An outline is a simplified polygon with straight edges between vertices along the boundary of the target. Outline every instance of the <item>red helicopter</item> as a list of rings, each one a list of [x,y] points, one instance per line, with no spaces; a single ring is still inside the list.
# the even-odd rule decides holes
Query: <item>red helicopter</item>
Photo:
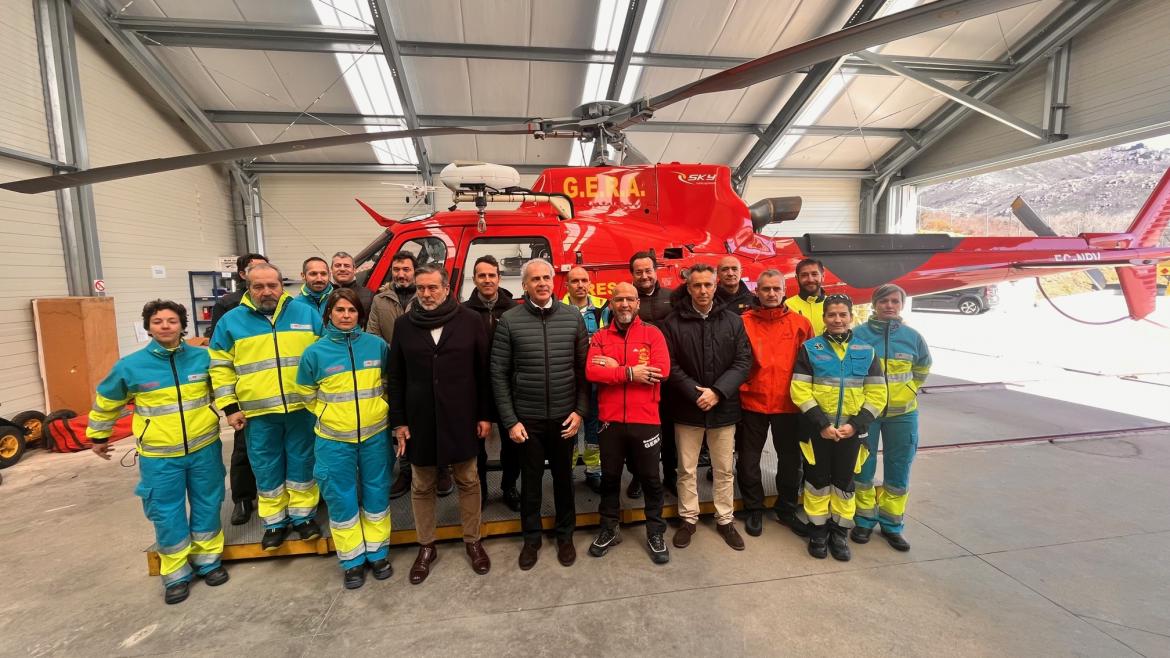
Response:
[[[1098,233],[1067,237],[956,237],[940,234],[807,234],[800,237],[768,237],[759,232],[769,224],[797,219],[800,197],[767,198],[749,206],[733,190],[728,166],[683,164],[549,168],[539,176],[531,190],[518,188],[519,175],[509,168],[481,163],[454,163],[439,178],[455,192],[456,202],[476,202],[477,210],[452,210],[400,221],[385,217],[358,199],[358,203],[387,231],[357,256],[358,264],[372,263],[366,285],[375,290],[389,281],[390,257],[401,249],[415,253],[421,263],[440,264],[451,272],[455,294],[466,299],[472,290],[470,267],[480,255],[491,254],[501,262],[504,286],[519,292],[519,266],[528,259],[539,257],[551,261],[558,272],[557,295],[565,293],[564,273],[577,264],[591,272],[595,296],[608,297],[618,281],[629,281],[628,258],[637,251],[652,251],[659,262],[659,283],[669,287],[680,283],[679,272],[697,261],[714,265],[726,254],[738,257],[749,282],[765,269],[777,268],[789,279],[788,291],[798,290],[793,279],[796,263],[805,257],[820,259],[826,266],[824,286],[827,293],[843,292],[863,301],[876,286],[893,281],[915,295],[1106,266],[1119,266],[1118,274],[1131,319],[1141,319],[1154,310],[1156,263],[1170,256],[1170,248],[1156,246],[1170,219],[1170,170],[1164,175],[1126,233]],[[486,211],[489,202],[522,202],[516,210]]]
[[[387,231],[360,255],[370,273],[365,283],[374,290],[385,281],[391,255],[400,248],[415,251],[423,262],[444,263],[461,298],[470,294],[466,265],[488,252],[501,261],[505,285],[515,290],[521,262],[537,256],[549,259],[562,274],[578,263],[592,270],[597,294],[608,295],[616,281],[628,280],[628,257],[636,251],[653,250],[661,265],[660,284],[677,285],[680,270],[697,261],[711,262],[727,254],[738,256],[750,281],[765,268],[776,268],[790,276],[798,259],[815,257],[826,264],[825,289],[865,298],[872,287],[894,281],[914,295],[1110,265],[1116,266],[1131,318],[1142,319],[1154,309],[1157,261],[1170,258],[1170,249],[1157,246],[1170,217],[1170,184],[1164,176],[1126,233],[1030,238],[958,238],[942,235],[807,235],[797,238],[773,238],[759,232],[770,223],[795,219],[800,207],[798,198],[768,199],[748,207],[732,188],[729,168],[720,165],[650,164],[625,140],[624,128],[649,120],[655,111],[703,94],[743,88],[878,45],[1025,4],[1037,0],[938,0],[846,28],[713,74],[658,95],[626,103],[603,101],[583,104],[565,118],[535,119],[516,125],[427,128],[347,134],[140,161],[0,184],[0,189],[31,194],[195,166],[329,147],[394,139],[451,135],[530,135],[538,139],[562,138],[595,142],[595,166],[546,169],[530,190],[519,188],[515,171],[479,163],[449,166],[441,176],[459,202],[474,202],[477,210],[440,212],[415,221],[394,221],[365,208]],[[492,211],[489,228],[487,205],[504,201],[522,204],[514,211]],[[608,146],[623,154],[621,166],[605,164]]]

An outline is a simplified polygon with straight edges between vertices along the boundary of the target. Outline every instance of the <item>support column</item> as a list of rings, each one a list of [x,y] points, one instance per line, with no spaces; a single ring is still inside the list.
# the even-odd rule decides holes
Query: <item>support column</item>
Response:
[[[1068,108],[1068,84],[1070,72],[1070,42],[1065,42],[1054,51],[1048,62],[1043,124],[1049,134],[1049,142],[1068,138],[1065,129],[1065,115]]]
[[[89,164],[82,99],[76,53],[72,6],[70,0],[36,0],[34,5],[40,63],[52,157],[78,169],[87,169]],[[94,282],[103,278],[93,197],[91,187],[87,185],[56,192],[69,292],[74,296],[104,296],[94,290]],[[54,167],[54,173],[62,171]]]

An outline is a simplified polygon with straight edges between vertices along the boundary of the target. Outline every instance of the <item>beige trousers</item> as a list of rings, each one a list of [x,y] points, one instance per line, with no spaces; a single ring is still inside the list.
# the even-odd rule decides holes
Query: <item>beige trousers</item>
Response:
[[[435,539],[438,468],[434,466],[424,467],[411,465],[412,472],[411,491],[411,499],[418,544],[433,544]],[[463,528],[464,541],[470,543],[480,540],[481,524],[481,495],[475,457],[463,462],[451,465],[453,477],[456,485],[461,520]]]
[[[725,525],[733,522],[734,502],[734,487],[733,464],[735,425],[708,429],[676,423],[675,432],[678,460],[678,472],[677,485],[679,496],[678,512],[680,517],[688,522],[696,522],[699,514],[699,502],[696,477],[699,455],[705,434],[708,445],[713,472],[715,516],[718,525]]]

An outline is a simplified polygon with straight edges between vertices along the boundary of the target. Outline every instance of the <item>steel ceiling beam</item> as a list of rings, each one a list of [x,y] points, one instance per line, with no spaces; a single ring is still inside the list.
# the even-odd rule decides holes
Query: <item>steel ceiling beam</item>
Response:
[[[977,82],[964,92],[975,99],[986,100],[1016,79],[1035,62],[1047,56],[1090,24],[1115,4],[1117,0],[1082,0],[1060,5],[1051,16],[1026,36],[1012,50],[1012,59],[1017,67],[1012,71]],[[962,123],[971,110],[965,106],[954,104],[940,109],[919,126],[920,133],[915,141],[904,140],[879,159],[876,166],[882,178],[898,174],[908,164]]]
[[[800,83],[734,171],[732,175],[732,186],[742,194],[746,181],[775,145],[795,122],[800,114],[816,95],[818,91],[844,58],[837,58],[816,64]],[[863,0],[843,25],[842,30],[872,20],[888,0]]]
[[[402,59],[392,22],[388,0],[368,0],[373,20],[383,52],[394,82],[404,116],[407,129],[418,129],[419,125],[416,109],[403,66]],[[431,170],[428,152],[423,138],[415,136],[412,140],[420,170],[427,184],[431,184]]]
[[[367,115],[348,113],[317,113],[306,115],[291,111],[205,110],[204,114],[214,123],[257,124],[287,125],[295,122],[303,124],[315,123],[326,125],[394,126],[403,123],[404,115]],[[704,122],[650,121],[645,123],[635,124],[625,130],[632,132],[715,134],[746,134],[761,135],[766,128],[766,124]],[[914,135],[915,129],[868,127],[862,128],[843,126],[802,125],[790,127],[790,134],[822,136],[844,136],[863,132],[870,136],[901,138]],[[419,114],[418,119],[421,127],[486,126],[488,125],[524,123],[531,118],[510,116],[442,115]]]
[[[149,45],[248,50],[265,50],[330,53],[361,53],[382,54],[382,49],[376,31],[370,30],[265,23],[117,16],[110,20],[124,30],[134,32]],[[618,52],[577,48],[543,47],[444,42],[398,41],[399,53],[404,57],[456,58],[615,64],[618,60]],[[990,74],[1006,73],[1015,69],[1011,63],[975,60],[906,56],[897,56],[895,60],[906,66],[940,79],[971,80]],[[631,53],[629,64],[651,67],[721,70],[744,64],[752,58],[662,53]],[[892,75],[855,57],[849,57],[842,66],[843,72],[858,75]]]
[[[928,89],[963,106],[1035,139],[1047,140],[1047,131],[980,100],[933,79],[911,70],[884,56],[863,50],[858,56],[871,63]]]
[[[646,0],[629,0],[622,32],[616,53],[605,100],[617,100],[623,86],[633,53],[634,45],[646,8]]]

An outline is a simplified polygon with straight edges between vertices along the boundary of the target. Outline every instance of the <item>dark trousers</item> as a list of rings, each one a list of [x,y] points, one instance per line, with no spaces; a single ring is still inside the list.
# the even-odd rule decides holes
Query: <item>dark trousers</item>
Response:
[[[743,508],[748,511],[759,511],[764,509],[764,491],[760,466],[761,456],[770,428],[772,435],[772,442],[778,458],[775,480],[778,496],[775,507],[779,509],[787,508],[794,510],[802,481],[802,458],[799,447],[800,435],[800,413],[764,414],[744,410],[742,422],[736,434],[737,466],[736,476],[743,499]]]
[[[234,431],[234,438],[232,452],[230,460],[230,472],[231,498],[233,502],[254,501],[257,497],[257,488],[255,476],[252,470],[247,451],[246,430]]]
[[[571,456],[576,436],[565,439],[560,434],[563,429],[561,420],[521,420],[529,437],[524,443],[518,444],[521,464],[521,523],[525,544],[540,544],[542,532],[541,517],[544,468],[546,459],[552,475],[555,510],[555,531],[558,541],[570,540],[575,527],[575,502],[573,489]]]
[[[667,412],[665,400],[661,400],[659,407],[659,417],[662,443],[661,447],[662,477],[663,482],[673,483],[677,481],[677,446],[675,436],[675,425]]]
[[[512,441],[499,425],[493,425],[494,430],[499,433],[500,445],[500,465],[502,470],[501,489],[515,488],[520,475],[520,450],[519,445]],[[477,470],[479,477],[482,497],[487,498],[487,468],[488,456],[486,448],[486,442],[480,441],[477,459]]]
[[[623,464],[627,464],[632,473],[641,481],[644,493],[647,536],[665,533],[666,525],[662,517],[663,489],[659,473],[661,442],[660,426],[644,424],[609,423],[603,425],[599,438],[601,455],[601,501],[599,505],[602,527],[613,529],[619,525],[621,479]]]
[[[833,527],[839,532],[852,527],[855,510],[854,489],[854,472],[861,440],[857,435],[837,441],[822,439],[817,432],[811,440],[816,464],[806,466],[803,509],[808,521],[814,526],[810,530],[815,537],[822,537]]]

